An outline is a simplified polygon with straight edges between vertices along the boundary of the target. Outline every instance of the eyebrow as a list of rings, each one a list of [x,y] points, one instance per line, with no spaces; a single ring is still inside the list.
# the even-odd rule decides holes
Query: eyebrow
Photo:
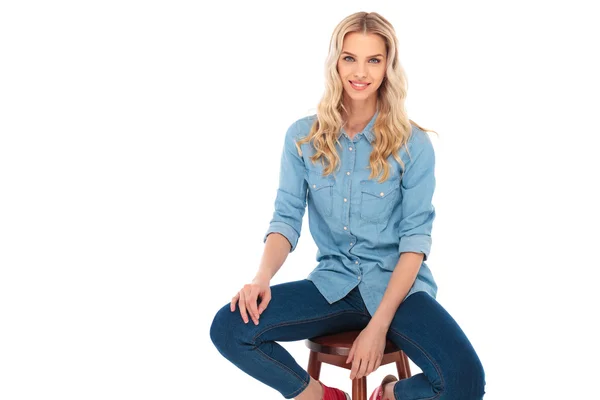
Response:
[[[343,51],[342,54],[346,54],[350,55],[354,57],[358,57],[356,55],[347,51]],[[374,55],[366,57],[368,58],[377,57],[377,56],[384,57],[384,55],[380,54],[376,54]]]

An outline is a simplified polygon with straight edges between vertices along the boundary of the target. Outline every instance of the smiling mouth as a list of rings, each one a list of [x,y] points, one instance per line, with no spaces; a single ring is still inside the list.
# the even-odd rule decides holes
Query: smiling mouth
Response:
[[[354,81],[349,81],[349,82],[353,89],[358,90],[363,90],[367,88],[370,84],[371,83],[366,83],[360,84],[352,82]]]

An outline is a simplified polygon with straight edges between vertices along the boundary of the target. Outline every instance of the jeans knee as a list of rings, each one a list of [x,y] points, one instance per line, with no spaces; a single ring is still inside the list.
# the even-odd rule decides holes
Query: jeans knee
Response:
[[[449,395],[448,399],[465,400],[481,400],[485,393],[485,372],[479,359],[476,355],[468,361],[464,360],[461,363],[454,376],[449,377],[447,381],[452,384],[447,385],[446,394]]]
[[[226,355],[228,349],[232,347],[236,341],[234,336],[235,328],[234,326],[235,320],[234,321],[235,313],[231,312],[228,305],[221,308],[214,317],[210,329],[210,336],[211,340],[217,349],[221,354]]]
[[[485,387],[486,383],[485,378],[485,372],[483,367],[478,357],[473,368],[475,372],[474,371],[473,381],[474,395],[474,399],[480,400],[484,396],[485,392]]]

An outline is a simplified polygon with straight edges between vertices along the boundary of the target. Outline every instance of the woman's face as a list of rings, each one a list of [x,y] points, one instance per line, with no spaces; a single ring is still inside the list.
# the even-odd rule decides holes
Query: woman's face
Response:
[[[342,51],[338,60],[337,69],[342,81],[345,93],[353,100],[364,100],[371,96],[376,95],[378,89],[384,79],[386,66],[386,50],[385,43],[382,37],[376,34],[364,34],[356,32],[350,32],[345,37],[343,43]]]

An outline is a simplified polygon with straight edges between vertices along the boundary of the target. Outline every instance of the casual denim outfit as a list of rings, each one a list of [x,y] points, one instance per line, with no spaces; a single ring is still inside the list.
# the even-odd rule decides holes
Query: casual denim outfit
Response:
[[[289,127],[284,143],[274,215],[264,239],[272,232],[278,232],[289,240],[294,251],[300,234],[302,222],[308,198],[308,219],[310,231],[318,250],[316,258],[318,264],[308,277],[331,304],[342,298],[357,285],[371,315],[378,307],[401,252],[419,252],[425,255],[415,282],[406,296],[424,290],[435,298],[438,287],[425,261],[430,253],[432,224],[436,213],[431,201],[435,187],[433,147],[427,133],[413,126],[408,145],[412,161],[404,149],[399,152],[406,169],[400,181],[401,166],[391,155],[388,159],[392,173],[384,183],[378,183],[377,178],[369,179],[369,158],[375,138],[372,130],[378,111],[362,131],[350,139],[342,128],[338,138],[342,146],[337,148],[342,167],[333,175],[323,177],[323,166],[318,162],[314,166],[308,157],[314,155],[314,148],[307,143],[301,146],[302,158],[298,154],[294,142],[308,133],[316,115],[300,119]]]
[[[257,324],[243,322],[238,307],[231,313],[228,303],[217,312],[210,330],[211,339],[220,353],[243,371],[278,391],[286,398],[293,398],[305,389],[309,381],[309,375],[278,342],[299,340],[342,331],[364,329],[380,303],[392,273],[402,252],[423,252],[424,257],[416,280],[398,309],[386,335],[424,372],[395,383],[395,399],[481,400],[484,394],[485,374],[478,356],[460,327],[436,300],[437,285],[426,263],[431,247],[431,231],[435,213],[432,201],[435,185],[434,169],[435,157],[433,147],[427,133],[414,126],[408,144],[409,154],[402,148],[399,154],[405,165],[404,169],[391,155],[388,159],[390,177],[383,183],[369,177],[369,157],[375,137],[372,129],[378,115],[377,111],[365,128],[351,139],[342,128],[338,136],[341,167],[332,175],[324,177],[321,163],[313,165],[309,158],[315,152],[310,143],[302,145],[302,157],[298,153],[294,142],[308,133],[316,115],[301,118],[290,126],[285,136],[280,168],[280,176],[273,217],[264,238],[275,232],[287,237],[294,252],[300,235],[303,217],[307,204],[309,228],[318,250],[316,257],[318,264],[306,279],[271,286],[272,299]]]

